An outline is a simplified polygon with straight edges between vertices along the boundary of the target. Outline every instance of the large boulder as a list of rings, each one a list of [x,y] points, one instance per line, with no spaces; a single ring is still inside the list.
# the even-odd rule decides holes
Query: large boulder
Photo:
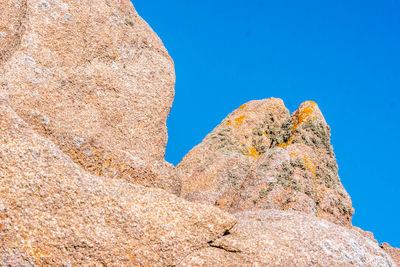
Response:
[[[233,212],[255,209],[275,209],[300,211],[324,218],[341,225],[350,225],[353,210],[350,198],[341,183],[338,174],[338,169],[332,147],[330,143],[330,130],[316,103],[309,101],[304,103],[290,116],[289,112],[280,99],[272,98],[267,100],[252,101],[243,105],[233,112],[218,126],[197,146],[186,155],[178,166],[183,175],[182,190],[182,196],[191,201],[216,205],[222,209]]]
[[[124,180],[95,176],[88,173],[75,163],[52,142],[38,134],[13,111],[4,98],[0,99],[0,266],[9,266],[104,266],[111,265],[116,266],[155,265],[164,266],[177,264],[187,255],[220,237],[235,224],[235,218],[214,207],[187,202],[163,190],[143,187]]]
[[[375,242],[354,230],[334,224],[328,221],[301,213],[276,210],[267,210],[249,211],[235,214],[239,221],[232,229],[219,239],[189,255],[181,262],[180,266],[377,266],[396,266],[387,253]]]
[[[73,161],[92,174],[113,177],[119,177],[147,185],[155,185],[179,194],[180,186],[176,173],[164,161],[165,148],[167,141],[166,120],[173,101],[175,77],[173,62],[160,40],[147,24],[139,17],[129,0],[90,0],[83,3],[72,0],[55,1],[51,0],[5,0],[0,3],[1,12],[0,19],[0,91],[6,94],[13,110],[37,132],[49,138],[71,157]],[[161,172],[155,166],[163,165],[166,172]]]

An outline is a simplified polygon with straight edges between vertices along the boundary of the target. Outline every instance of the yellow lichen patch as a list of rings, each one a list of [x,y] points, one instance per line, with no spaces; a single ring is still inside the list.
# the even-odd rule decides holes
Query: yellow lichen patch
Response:
[[[247,107],[247,104],[244,104],[240,106],[239,109],[243,110],[244,109]]]
[[[38,248],[33,248],[28,250],[30,250],[30,255],[35,258],[36,262],[42,262],[42,259],[50,256],[49,255],[49,254],[44,252],[42,249]]]
[[[284,148],[292,144],[292,142],[294,138],[294,136],[291,136],[287,142],[283,143],[279,143],[278,146],[282,148]]]
[[[262,155],[252,146],[247,146],[247,145],[243,143],[241,144],[242,148],[242,151],[243,155],[250,157],[252,157],[256,159],[257,159]]]
[[[233,126],[237,128],[245,121],[243,120],[247,117],[244,115],[242,115],[238,117],[233,120],[234,124],[233,125],[231,120],[228,120],[225,124],[225,126]]]
[[[297,112],[297,120],[295,124],[293,126],[293,131],[295,131],[299,125],[305,122],[311,122],[311,120],[314,120],[313,115],[316,109],[317,110],[318,109],[318,105],[315,102],[311,101],[306,101]]]
[[[235,125],[238,126],[243,123],[243,122],[246,117],[245,115],[242,115],[238,117],[233,121],[235,121]]]
[[[256,159],[260,157],[262,155],[253,147],[249,147],[249,149],[248,147],[249,151],[247,155],[248,157],[252,157]]]

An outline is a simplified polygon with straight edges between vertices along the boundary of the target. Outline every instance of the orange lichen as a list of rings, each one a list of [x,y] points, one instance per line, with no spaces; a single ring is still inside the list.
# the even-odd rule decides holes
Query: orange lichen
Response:
[[[247,117],[244,115],[242,115],[234,119],[234,124],[233,126],[237,128],[245,121],[243,120]],[[232,122],[233,121],[229,120],[225,123],[225,126],[232,126]]]
[[[40,262],[42,258],[47,256],[49,255],[42,250],[43,249],[38,248],[35,248],[31,249],[30,255],[34,257],[37,262]]]
[[[253,146],[247,147],[243,142],[242,145],[243,146],[245,147],[243,154],[249,157],[254,157],[252,158],[258,159],[261,155]]]
[[[295,124],[293,124],[293,131],[295,131],[299,125],[305,122],[312,122],[310,121],[314,120],[313,115],[316,109],[318,109],[318,107],[316,103],[312,101],[306,101],[298,110],[296,114],[297,120]]]
[[[284,148],[292,144],[293,137],[290,137],[290,138],[287,142],[278,144],[279,147]]]
[[[244,104],[240,106],[239,109],[243,110],[244,109],[247,107],[247,104]]]
[[[260,153],[253,147],[250,147],[249,150],[250,151],[248,155],[250,157],[256,158],[256,159],[260,157]]]
[[[243,123],[243,120],[247,117],[244,115],[242,115],[238,117],[233,121],[235,121],[235,125],[237,126]]]

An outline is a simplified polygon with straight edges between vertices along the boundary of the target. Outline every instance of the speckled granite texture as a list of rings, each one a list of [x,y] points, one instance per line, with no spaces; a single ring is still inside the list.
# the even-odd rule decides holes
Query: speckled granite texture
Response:
[[[327,219],[341,225],[350,225],[353,210],[350,198],[340,182],[336,161],[330,141],[330,130],[316,103],[309,101],[304,103],[290,116],[289,112],[280,99],[273,98],[264,100],[252,101],[243,105],[233,112],[225,119],[197,146],[186,155],[178,166],[183,175],[182,196],[191,201],[216,205],[222,209],[232,212],[254,209],[275,209],[300,211]]]
[[[2,0],[0,4],[0,266],[396,266],[394,262],[399,260],[399,250],[385,243],[379,246],[372,234],[351,225],[352,203],[338,176],[336,160],[330,142],[330,130],[316,103],[308,100],[291,115],[280,99],[274,98],[247,102],[232,113],[175,167],[164,160],[167,133],[166,120],[173,101],[175,77],[173,62],[159,38],[138,15],[129,0]]]

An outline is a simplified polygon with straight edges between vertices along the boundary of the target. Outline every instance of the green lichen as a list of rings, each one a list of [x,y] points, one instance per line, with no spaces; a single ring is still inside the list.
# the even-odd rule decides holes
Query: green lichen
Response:
[[[252,132],[254,136],[259,137],[254,140],[263,140],[264,134],[270,141],[269,147],[266,147],[265,144],[262,146],[258,145],[258,149],[262,155],[268,148],[271,148],[277,146],[288,141],[291,137],[293,133],[292,128],[292,124],[291,119],[287,119],[284,123],[280,124],[275,117],[274,113],[269,113],[265,118],[263,122],[255,127]]]
[[[314,190],[310,189],[306,189],[304,192],[306,195],[312,198],[313,198],[315,194]]]
[[[293,173],[293,169],[287,162],[283,163],[280,169],[278,174],[275,177],[277,181],[277,183],[284,187],[285,188],[291,186],[293,181],[291,178],[291,177]]]
[[[222,152],[222,153],[229,154],[236,152],[240,152],[237,142],[234,141],[229,133],[232,130],[228,127],[226,127],[215,133],[214,131],[210,137],[211,139],[210,144],[216,144],[216,149]]]
[[[227,175],[228,177],[228,181],[231,186],[238,190],[242,188],[242,184],[243,184],[240,178],[240,175],[237,174],[231,171],[228,171]]]
[[[264,142],[262,138],[257,138],[259,139],[252,139],[252,144],[253,146],[259,154],[263,154],[267,151],[267,147],[264,144]]]
[[[129,27],[134,27],[134,22],[128,18],[125,19],[125,24],[131,26]]]
[[[327,151],[332,152],[332,148],[330,144],[330,127],[321,122],[317,121],[311,121],[313,122],[309,122],[302,125],[302,129],[307,130],[305,131],[309,133],[309,138],[301,138],[306,141],[305,144],[311,146],[318,147],[322,146],[326,148]]]
[[[265,131],[268,137],[269,136],[271,140],[270,148],[277,146],[284,143],[288,142],[291,137],[293,133],[292,128],[292,123],[290,119],[289,119],[284,122],[284,123],[280,124],[276,123],[268,124]],[[273,121],[271,117],[271,122],[275,121],[274,120]]]
[[[337,173],[337,169],[336,164],[331,167],[333,168],[321,167],[319,164],[316,168],[316,178],[327,187],[327,188],[336,189],[339,184],[340,184],[340,180],[338,175]],[[321,166],[324,166],[323,162]]]
[[[259,195],[260,198],[265,198],[268,194],[268,193],[267,189],[263,188],[261,190],[260,188]]]
[[[301,168],[299,169],[306,170],[306,165],[303,159],[299,158],[294,158],[296,159],[290,159],[290,162],[291,166]]]

